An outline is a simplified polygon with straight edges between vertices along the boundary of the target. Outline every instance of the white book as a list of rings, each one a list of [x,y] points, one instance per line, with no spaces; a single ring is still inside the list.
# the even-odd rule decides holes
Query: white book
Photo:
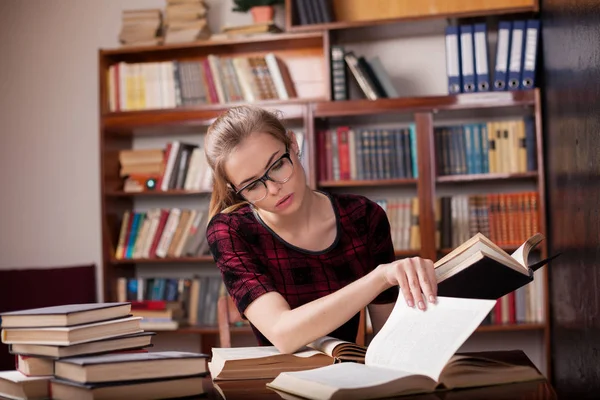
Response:
[[[309,370],[281,373],[267,386],[277,391],[315,400],[328,399],[366,399],[388,397],[413,393],[426,393],[441,389],[470,387],[531,380],[544,378],[536,369],[530,366],[509,364],[486,358],[454,354],[471,335],[496,304],[496,300],[465,299],[445,297],[439,297],[436,304],[429,304],[426,311],[408,307],[403,296],[399,296],[393,311],[381,330],[373,339],[367,350],[364,364],[349,362],[335,364]]]

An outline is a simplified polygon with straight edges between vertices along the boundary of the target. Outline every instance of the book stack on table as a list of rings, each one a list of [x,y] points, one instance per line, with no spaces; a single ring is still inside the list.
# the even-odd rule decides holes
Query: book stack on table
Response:
[[[15,399],[40,399],[44,398],[67,399],[135,398],[161,398],[191,396],[203,393],[202,378],[207,373],[206,354],[179,352],[150,352],[145,348],[152,347],[151,338],[156,333],[143,331],[140,327],[141,318],[131,316],[131,304],[127,302],[111,303],[76,304],[0,313],[1,341],[9,346],[9,352],[15,355],[16,369],[11,371],[0,371],[0,396]]]

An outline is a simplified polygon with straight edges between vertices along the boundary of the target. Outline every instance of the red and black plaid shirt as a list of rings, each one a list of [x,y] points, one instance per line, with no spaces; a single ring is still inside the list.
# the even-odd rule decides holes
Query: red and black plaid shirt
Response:
[[[336,214],[337,226],[337,235],[333,244],[323,251],[308,251],[287,243],[263,223],[258,215],[247,205],[227,214],[218,214],[210,222],[207,228],[207,238],[211,252],[221,272],[225,285],[242,315],[249,304],[267,292],[276,291],[284,297],[292,309],[334,292],[367,274],[380,264],[395,260],[388,219],[385,212],[379,205],[363,196],[328,194]],[[347,341],[355,341],[358,327],[359,313],[329,335]],[[372,303],[388,303],[397,301],[398,287],[382,292]],[[256,328],[252,327],[260,345],[271,344]]]

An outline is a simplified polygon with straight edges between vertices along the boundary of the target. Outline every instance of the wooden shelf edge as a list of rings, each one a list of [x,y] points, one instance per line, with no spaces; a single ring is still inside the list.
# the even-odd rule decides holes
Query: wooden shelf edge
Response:
[[[435,179],[437,183],[443,183],[460,182],[462,183],[472,181],[506,180],[529,179],[538,178],[538,171],[533,172],[517,173],[501,173],[479,174],[448,175],[444,176],[439,176]]]
[[[268,100],[251,103],[244,103],[210,104],[193,107],[184,107],[168,109],[156,109],[110,112],[101,115],[101,122],[105,131],[129,131],[135,129],[149,128],[162,125],[184,124],[188,125],[197,124],[209,124],[222,113],[233,107],[248,104],[268,109],[272,108],[281,111],[284,120],[299,119],[304,117],[307,105],[313,102],[319,102],[324,100],[319,98],[297,98],[286,100]]]
[[[542,331],[546,328],[546,323],[518,323],[516,324],[502,324],[480,325],[476,330],[476,332],[497,332],[520,331],[533,331],[537,330]]]
[[[350,180],[328,181],[322,181],[318,182],[318,186],[323,188],[344,187],[386,186],[416,185],[417,181],[416,179],[383,179],[379,180]]]
[[[127,192],[116,190],[111,190],[104,193],[105,197],[139,197],[180,196],[189,196],[208,195],[212,193],[211,191],[200,191],[178,190],[173,190],[163,191],[159,190],[153,191],[152,190],[140,192]]]
[[[489,10],[465,12],[447,13],[436,15],[426,15],[410,16],[394,18],[374,20],[352,21],[338,21],[330,23],[321,24],[299,25],[290,25],[287,29],[288,32],[314,32],[345,29],[367,27],[381,25],[385,25],[402,22],[430,20],[452,18],[464,18],[494,16],[509,14],[515,14],[535,12],[539,12],[539,7],[536,2],[535,6],[502,8],[493,10]]]
[[[533,106],[536,101],[536,92],[540,89],[536,88],[531,90],[473,93],[465,93],[452,95],[388,98],[373,100],[364,99],[340,101],[325,101],[312,103],[314,117],[328,117],[362,115],[377,114],[402,111],[432,111],[489,108],[519,106]]]
[[[184,263],[207,262],[214,262],[213,256],[200,256],[198,257],[191,257],[169,258],[163,258],[141,259],[121,259],[111,258],[110,263],[114,265],[143,264],[154,264],[177,263]]]
[[[151,46],[131,46],[115,48],[100,49],[99,52],[101,56],[109,57],[113,56],[139,54],[154,52],[166,52],[176,50],[186,50],[191,49],[217,47],[244,44],[251,44],[259,42],[271,42],[287,40],[300,40],[323,37],[324,35],[323,31],[318,30],[314,30],[309,32],[288,32],[242,37],[225,39],[211,40],[210,39],[184,43],[167,44]]]

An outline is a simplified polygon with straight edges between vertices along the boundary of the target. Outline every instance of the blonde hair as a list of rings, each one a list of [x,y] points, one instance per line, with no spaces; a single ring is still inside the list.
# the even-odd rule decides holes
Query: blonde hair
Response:
[[[228,213],[247,203],[242,197],[238,196],[229,184],[229,180],[226,175],[224,166],[228,156],[238,145],[253,133],[258,132],[269,134],[289,147],[292,143],[278,113],[269,111],[253,106],[239,106],[231,108],[219,116],[209,127],[205,139],[205,152],[208,163],[213,172],[213,189],[209,209],[208,221],[221,212]]]

